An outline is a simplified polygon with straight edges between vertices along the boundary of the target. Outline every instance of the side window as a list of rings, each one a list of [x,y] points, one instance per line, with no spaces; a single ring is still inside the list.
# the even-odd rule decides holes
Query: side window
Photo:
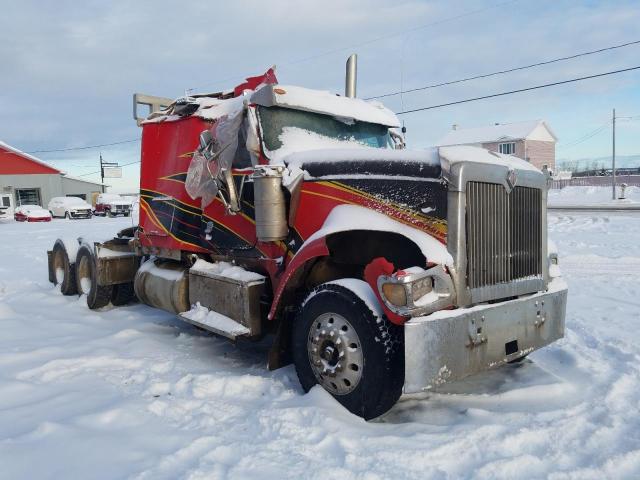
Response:
[[[503,154],[512,155],[515,153],[515,142],[511,142],[507,143],[503,143],[499,144],[499,153]]]

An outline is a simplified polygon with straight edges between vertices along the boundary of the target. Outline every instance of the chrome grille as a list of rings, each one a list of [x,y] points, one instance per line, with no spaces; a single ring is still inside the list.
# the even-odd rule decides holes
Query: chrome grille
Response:
[[[524,279],[538,278],[542,279],[542,208],[541,191],[535,188],[523,187],[516,187],[508,194],[503,185],[469,181],[466,187],[467,280],[469,288],[473,289],[509,283]],[[498,291],[493,297],[498,298]]]

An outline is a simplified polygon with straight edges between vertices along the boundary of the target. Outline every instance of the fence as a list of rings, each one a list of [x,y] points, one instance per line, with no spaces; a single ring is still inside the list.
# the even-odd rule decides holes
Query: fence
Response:
[[[590,176],[588,177],[574,177],[570,179],[562,180],[553,180],[551,188],[554,189],[561,189],[568,186],[603,186],[601,187],[611,186],[612,182],[612,176]],[[616,184],[619,185],[623,183],[627,184],[629,186],[635,186],[640,187],[640,175],[616,175]]]

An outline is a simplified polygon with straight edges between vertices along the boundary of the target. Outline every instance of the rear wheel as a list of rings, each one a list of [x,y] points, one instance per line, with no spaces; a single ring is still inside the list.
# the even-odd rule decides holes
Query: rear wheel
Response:
[[[98,285],[96,261],[92,249],[86,245],[82,245],[78,251],[76,259],[76,277],[78,294],[86,295],[87,306],[91,309],[97,309],[106,306],[111,300],[113,287],[111,285],[105,286]]]
[[[400,397],[404,381],[404,368],[403,329],[373,311],[361,297],[350,288],[334,283],[327,283],[315,288],[307,298],[293,326],[292,341],[292,351],[295,367],[303,389],[307,391],[318,383],[351,412],[366,419],[374,418],[388,411]],[[354,290],[371,289],[368,285],[360,280],[350,279],[347,284],[358,286]]]
[[[75,267],[70,261],[68,253],[64,244],[59,238],[55,243],[53,249],[53,270],[55,280],[55,284],[61,286],[61,293],[64,295],[73,295],[77,293],[76,279],[75,274]]]

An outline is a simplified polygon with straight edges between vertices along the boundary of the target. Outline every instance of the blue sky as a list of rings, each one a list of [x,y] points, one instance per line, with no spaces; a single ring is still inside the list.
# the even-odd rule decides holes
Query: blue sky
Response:
[[[640,39],[640,7],[635,1],[595,2],[531,0],[499,1],[430,1],[328,0],[321,2],[270,1],[200,2],[158,0],[153,2],[40,2],[18,1],[4,7],[0,23],[0,106],[0,140],[26,151],[72,147],[140,138],[140,132],[131,117],[131,96],[134,91],[176,98],[189,88],[207,92],[234,86],[245,76],[258,74],[275,63],[280,82],[342,92],[344,83],[344,62],[349,53],[359,53],[359,96],[366,97],[399,90],[401,75],[406,89],[527,64]],[[579,145],[563,147],[609,121],[614,106],[622,116],[640,115],[640,70],[610,77],[407,115],[408,142],[413,147],[431,146],[455,123],[463,127],[544,118],[559,138],[557,157],[570,159],[608,156],[611,149],[610,128]],[[385,99],[385,104],[396,111],[431,105],[602,72],[640,65],[640,45],[542,67],[405,95],[402,105],[398,96]],[[100,150],[106,160],[127,163],[139,159],[138,143],[92,150],[37,155],[75,176],[96,171]],[[640,154],[640,118],[619,123],[617,150],[620,155]],[[133,190],[137,182],[137,166],[125,167],[125,178],[111,182],[117,190]]]

